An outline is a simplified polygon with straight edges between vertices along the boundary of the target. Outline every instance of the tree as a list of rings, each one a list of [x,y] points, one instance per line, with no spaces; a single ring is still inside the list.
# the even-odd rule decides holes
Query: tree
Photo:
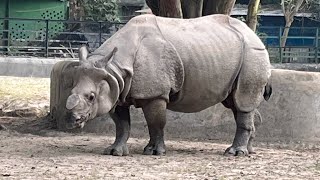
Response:
[[[163,17],[181,18],[182,18],[182,15],[181,4],[180,0],[159,0],[159,15]]]
[[[146,2],[148,6],[151,10],[154,15],[165,17],[182,18],[182,15],[181,4],[180,0],[146,0]]]
[[[80,0],[82,1],[85,15],[85,20],[103,21],[116,22],[120,21],[120,20],[118,16],[118,7],[117,0]]]
[[[308,7],[307,7],[310,12],[312,12],[312,17],[310,18],[316,21],[320,21],[320,1],[318,0],[309,0],[308,5]]]
[[[69,0],[69,19],[72,20],[84,20],[82,19],[84,16],[84,9],[82,5],[80,4],[82,4],[82,0]]]
[[[173,14],[175,15],[180,13],[171,13],[171,11],[176,11],[181,10],[184,18],[192,18],[199,17],[203,15],[218,14],[225,14],[230,15],[232,9],[234,5],[236,0],[146,0],[146,2],[148,6],[152,11],[155,15],[159,16],[174,17],[172,16],[168,16],[168,12],[164,13],[166,11],[170,11],[169,14]],[[166,3],[167,3],[172,6],[166,6]],[[182,10],[178,7],[182,5]],[[161,7],[162,7],[161,15],[160,13]],[[168,9],[163,8],[165,7]]]
[[[117,0],[69,0],[69,19],[72,20],[85,20],[106,21],[111,21],[111,22],[115,21],[119,21],[118,14],[118,9]]]
[[[203,10],[202,14],[203,16],[213,14],[225,14],[230,15],[234,5],[236,1],[237,0],[204,0],[203,6]]]
[[[151,10],[154,15],[159,16],[159,0],[146,0],[146,3],[147,5]]]
[[[194,18],[202,16],[203,6],[203,0],[181,0],[182,11],[183,13],[183,18]]]
[[[248,7],[247,17],[246,19],[246,23],[255,33],[257,24],[258,20],[257,22],[257,17],[260,1],[261,0],[250,0]]]
[[[305,3],[305,0],[281,0],[281,5],[282,9],[285,19],[286,25],[285,23],[285,28],[282,35],[281,42],[281,47],[285,47],[287,39],[291,25],[294,20],[294,17],[298,11],[302,8]]]

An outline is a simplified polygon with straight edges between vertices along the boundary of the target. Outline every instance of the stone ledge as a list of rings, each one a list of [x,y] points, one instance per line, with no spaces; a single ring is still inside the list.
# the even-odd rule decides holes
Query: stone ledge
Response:
[[[53,66],[56,62],[63,61],[67,61],[74,60],[76,59],[60,58],[46,58],[26,57],[0,57],[0,76],[7,76],[28,77],[50,77],[51,70]]]

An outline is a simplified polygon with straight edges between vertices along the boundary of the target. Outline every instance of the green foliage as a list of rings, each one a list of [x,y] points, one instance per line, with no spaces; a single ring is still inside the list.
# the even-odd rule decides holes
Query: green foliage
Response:
[[[119,16],[119,12],[118,7],[117,0],[82,0],[84,5],[83,6],[86,17],[85,18],[86,20],[101,21],[118,22],[120,21]]]

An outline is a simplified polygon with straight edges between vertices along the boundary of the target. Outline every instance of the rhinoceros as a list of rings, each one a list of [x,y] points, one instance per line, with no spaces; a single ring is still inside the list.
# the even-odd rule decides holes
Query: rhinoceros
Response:
[[[93,52],[89,53],[86,47],[80,48],[79,53],[80,64],[76,71],[78,79],[74,81],[74,87],[65,104],[70,116],[69,128],[83,127],[84,123],[98,116],[109,113],[114,121],[116,128],[116,138],[114,143],[109,147],[105,149],[104,154],[120,156],[124,156],[129,154],[127,143],[130,133],[130,119],[129,108],[132,104],[137,108],[142,108],[149,130],[150,140],[144,149],[143,154],[150,155],[164,155],[166,151],[164,140],[164,129],[166,122],[166,109],[179,112],[188,113],[198,112],[221,102],[226,107],[233,111],[237,127],[235,136],[232,145],[225,150],[225,154],[236,155],[246,155],[253,152],[252,141],[255,135],[255,124],[259,124],[261,117],[257,108],[262,101],[269,98],[271,94],[271,86],[268,82],[271,73],[268,54],[264,45],[255,33],[239,20],[223,15],[213,15],[192,19],[178,19],[159,17],[152,15],[141,15],[131,19],[128,23]]]

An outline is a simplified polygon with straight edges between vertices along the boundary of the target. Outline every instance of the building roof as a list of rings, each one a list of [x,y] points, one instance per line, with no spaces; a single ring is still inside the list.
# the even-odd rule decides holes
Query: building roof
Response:
[[[266,6],[261,6],[261,7],[258,14],[260,16],[283,16],[283,13],[281,8],[280,5],[264,5]],[[247,15],[248,7],[247,5],[242,5],[236,4],[231,13],[231,15],[241,16],[244,15],[244,16]],[[307,12],[299,12],[294,16],[299,17],[310,17],[314,14]]]
[[[283,16],[283,14],[282,10],[280,6],[272,6],[268,5],[266,6],[262,6],[258,14],[260,16]],[[247,5],[242,5],[236,4],[231,13],[231,15],[238,16],[245,16],[247,15],[248,7]],[[312,17],[313,14],[308,12],[300,12],[296,14],[296,17]],[[148,8],[146,9],[144,9],[136,11],[136,12],[141,13],[152,13],[150,9]]]

